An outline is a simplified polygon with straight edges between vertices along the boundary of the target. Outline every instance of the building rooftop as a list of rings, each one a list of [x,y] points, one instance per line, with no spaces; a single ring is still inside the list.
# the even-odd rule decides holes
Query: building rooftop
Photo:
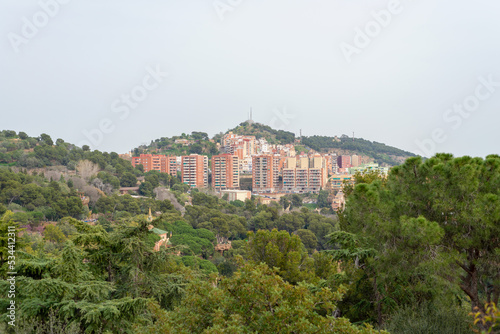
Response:
[[[169,233],[168,232],[157,228],[152,228],[150,231],[155,233],[156,234],[160,235],[165,234]]]

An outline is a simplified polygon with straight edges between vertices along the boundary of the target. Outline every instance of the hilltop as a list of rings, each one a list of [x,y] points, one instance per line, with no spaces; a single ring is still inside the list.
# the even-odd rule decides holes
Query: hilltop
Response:
[[[252,135],[256,137],[256,139],[264,138],[271,144],[290,144],[294,143],[295,139],[295,134],[291,132],[280,130],[273,129],[269,126],[259,123],[246,121],[231,129],[226,132],[232,132],[236,134],[243,135]]]

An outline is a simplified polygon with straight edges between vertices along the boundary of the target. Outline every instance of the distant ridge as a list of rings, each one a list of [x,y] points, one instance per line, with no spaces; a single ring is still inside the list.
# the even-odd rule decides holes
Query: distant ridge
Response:
[[[271,144],[294,144],[297,152],[309,152],[314,151],[322,153],[334,153],[338,155],[359,155],[383,165],[399,165],[415,154],[381,143],[360,138],[353,138],[343,134],[339,137],[321,136],[316,135],[297,138],[294,133],[288,131],[274,129],[270,126],[255,122],[245,121],[224,133],[232,132],[236,134],[254,136],[258,139],[264,138]],[[90,151],[90,147],[79,148],[60,139],[54,143],[48,134],[43,134],[36,138],[30,137],[23,132],[18,135],[15,131],[3,130],[0,134],[0,165],[14,166],[18,165],[26,167],[39,167],[60,164],[64,165],[68,164],[65,154],[78,155],[79,150]],[[169,138],[165,137],[154,140],[148,145],[141,145],[132,150],[132,155],[137,156],[143,153],[149,153],[175,155],[201,154],[210,156],[220,153],[217,145],[221,143],[223,132],[217,134],[211,138],[204,132],[194,131],[190,134],[183,134]],[[48,150],[53,144],[54,148]]]
[[[409,157],[415,156],[415,154],[381,143],[360,138],[354,138],[344,135],[331,137],[327,136],[304,136],[301,138],[297,138],[294,133],[287,131],[274,129],[270,126],[248,120],[231,129],[227,130],[226,133],[232,132],[236,134],[254,136],[258,139],[264,138],[271,144],[295,144],[297,152],[305,151],[304,152],[314,151],[322,153],[335,153],[338,155],[357,155],[369,157],[378,163],[392,166],[400,164]],[[180,155],[195,153],[209,155],[218,154],[216,143],[220,143],[222,137],[224,133],[219,133],[210,139],[206,133],[202,132],[192,132],[190,135],[184,134],[170,138],[162,138],[152,141],[150,145],[143,145],[133,150],[134,155],[138,155],[142,153],[154,153]],[[190,145],[175,143],[183,139],[190,141]]]

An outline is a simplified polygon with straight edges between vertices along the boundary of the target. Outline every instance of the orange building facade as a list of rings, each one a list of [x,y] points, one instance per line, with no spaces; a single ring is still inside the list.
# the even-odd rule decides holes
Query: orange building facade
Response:
[[[199,188],[204,188],[208,186],[208,157],[196,154],[191,154],[190,156],[181,156],[181,178],[183,183],[187,184],[192,187]]]
[[[176,176],[177,172],[177,162],[175,156],[156,155],[148,154],[142,154],[138,157],[132,157],[131,163],[134,168],[139,164],[144,166],[144,172],[148,172],[152,170],[156,170],[162,173],[168,173],[173,176]]]
[[[213,156],[211,161],[212,177],[212,186],[215,190],[238,189],[239,187],[239,157],[235,155],[227,154],[222,154]]]
[[[309,157],[305,156],[286,158],[285,167],[282,172],[282,179],[283,183],[282,190],[285,193],[318,193],[323,188],[324,188],[327,182],[327,167],[326,160],[321,155],[314,155]]]
[[[268,155],[256,155],[252,157],[252,190],[255,192],[261,192],[272,193],[280,189],[279,176],[283,164],[284,159],[278,156]]]

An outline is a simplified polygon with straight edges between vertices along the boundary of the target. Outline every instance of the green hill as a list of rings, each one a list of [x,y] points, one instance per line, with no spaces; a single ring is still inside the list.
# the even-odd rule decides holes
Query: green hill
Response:
[[[257,123],[251,123],[247,121],[242,123],[227,132],[231,131],[236,134],[243,135],[254,135],[257,139],[264,138],[271,144],[289,144],[293,143],[295,139],[295,135],[294,133],[282,130],[277,130],[273,129],[269,126],[263,124]]]
[[[376,163],[383,163],[391,165],[398,165],[405,159],[409,157],[415,156],[415,154],[381,143],[360,138],[352,138],[344,135],[339,138],[324,136],[318,136],[302,137],[301,144],[320,152],[325,152],[334,149],[339,149],[344,150],[361,155],[365,155],[373,158]]]

